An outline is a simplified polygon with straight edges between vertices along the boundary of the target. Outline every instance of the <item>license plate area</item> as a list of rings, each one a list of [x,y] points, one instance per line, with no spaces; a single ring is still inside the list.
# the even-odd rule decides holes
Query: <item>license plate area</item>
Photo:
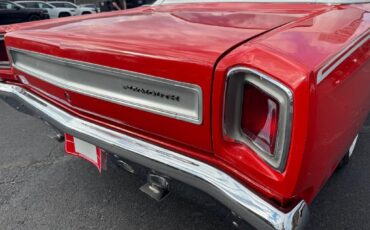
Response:
[[[91,163],[92,164],[101,172],[102,166],[102,151],[99,147],[77,138],[69,134],[65,134],[65,150],[68,154],[79,157]]]

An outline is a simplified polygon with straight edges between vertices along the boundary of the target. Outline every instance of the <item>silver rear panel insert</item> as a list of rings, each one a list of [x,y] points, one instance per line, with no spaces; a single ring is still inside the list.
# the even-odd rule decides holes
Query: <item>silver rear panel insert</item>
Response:
[[[202,92],[200,87],[196,85],[146,75],[78,61],[67,59],[58,58],[53,56],[17,49],[13,48],[9,48],[9,52],[15,68],[32,76],[62,88],[107,101],[154,113],[197,124],[202,124]]]

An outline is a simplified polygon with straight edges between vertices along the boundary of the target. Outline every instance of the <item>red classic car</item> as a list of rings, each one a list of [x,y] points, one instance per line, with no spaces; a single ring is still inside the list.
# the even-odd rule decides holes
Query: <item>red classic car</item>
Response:
[[[152,5],[125,11],[23,24],[6,28],[5,45],[1,43],[1,63],[11,63],[0,71],[0,94],[5,102],[19,110],[42,119],[66,137],[66,150],[93,163],[100,170],[104,169],[107,159],[113,158],[130,173],[143,172],[149,178],[141,190],[159,201],[179,182],[208,194],[233,213],[234,217],[245,221],[259,229],[302,229],[308,219],[308,206],[337,167],[346,163],[353,152],[359,131],[370,110],[370,5],[364,1],[330,0],[281,2],[277,1],[179,0],[161,0]]]

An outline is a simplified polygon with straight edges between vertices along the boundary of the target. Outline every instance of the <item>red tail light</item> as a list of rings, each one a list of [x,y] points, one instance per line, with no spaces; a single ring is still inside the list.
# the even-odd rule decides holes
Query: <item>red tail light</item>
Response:
[[[1,34],[0,37],[0,62],[7,62],[9,61],[8,58],[5,46],[4,40]]]
[[[256,87],[250,84],[246,84],[244,87],[244,95],[242,108],[242,112],[241,127],[245,135],[253,141],[260,148],[268,153],[273,154],[275,150],[278,127],[279,113],[279,105],[277,101],[273,98],[262,91]]]
[[[0,69],[8,69],[10,68],[9,59],[6,50],[4,39],[4,35],[0,34]]]
[[[237,67],[228,72],[227,85],[225,99],[224,118],[223,131],[225,140],[234,142],[235,144],[246,145],[256,154],[273,167],[282,172],[285,168],[286,162],[288,155],[290,144],[293,107],[293,95],[289,88],[270,77],[252,69],[241,67]]]

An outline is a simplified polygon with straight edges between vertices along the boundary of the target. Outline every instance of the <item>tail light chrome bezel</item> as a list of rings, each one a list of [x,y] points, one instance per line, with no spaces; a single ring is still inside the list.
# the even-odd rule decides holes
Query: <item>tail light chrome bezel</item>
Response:
[[[275,169],[281,172],[285,170],[288,155],[290,147],[292,127],[293,111],[293,96],[292,91],[281,83],[266,75],[256,70],[245,67],[235,67],[228,71],[226,82],[224,103],[223,126],[223,132],[224,138],[247,145],[249,147],[260,157]],[[244,87],[246,83],[250,84],[262,91],[278,102],[279,106],[279,110],[278,127],[276,139],[276,146],[273,154],[267,152],[261,148],[246,135],[244,133],[242,129],[241,122],[243,107],[243,101]]]

